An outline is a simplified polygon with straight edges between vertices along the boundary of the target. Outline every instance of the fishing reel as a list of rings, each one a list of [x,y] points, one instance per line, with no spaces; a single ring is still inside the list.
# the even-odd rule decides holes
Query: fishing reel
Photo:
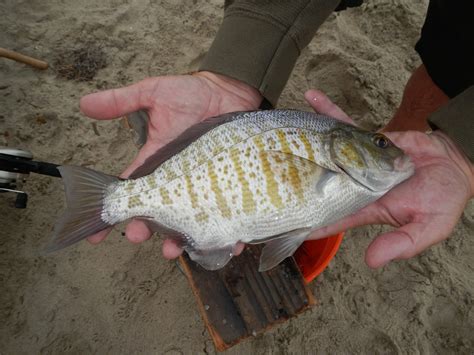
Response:
[[[12,193],[16,194],[16,198],[14,206],[17,208],[26,208],[28,199],[28,196],[26,192],[21,189],[30,172],[56,177],[61,177],[58,168],[57,170],[58,165],[44,162],[34,161],[32,153],[28,151],[17,149],[2,147],[0,147],[0,193]]]
[[[0,147],[0,193],[12,193],[16,194],[16,198],[14,206],[17,208],[26,208],[27,204],[28,196],[26,192],[22,191],[22,187],[29,173],[34,173],[56,177],[61,177],[57,167],[60,165],[32,160],[33,156],[31,152],[23,150],[5,147]],[[135,137],[135,143],[139,148],[146,142],[148,119],[148,114],[142,110],[130,114],[125,117],[125,125],[129,130],[134,131]]]

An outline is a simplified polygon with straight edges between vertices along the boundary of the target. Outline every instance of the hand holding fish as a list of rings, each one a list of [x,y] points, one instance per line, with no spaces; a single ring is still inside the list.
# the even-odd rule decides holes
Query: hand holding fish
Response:
[[[259,270],[268,270],[292,254],[305,239],[325,236],[354,226],[369,224],[392,224],[400,229],[376,238],[367,253],[367,263],[375,268],[395,259],[412,257],[449,234],[474,190],[472,165],[446,136],[438,132],[430,136],[417,132],[391,133],[399,148],[383,135],[362,130],[350,124],[350,119],[322,93],[310,90],[305,97],[320,115],[299,111],[281,110],[223,113],[231,111],[255,108],[262,99],[258,93],[244,84],[235,86],[232,79],[223,78],[218,85],[212,76],[205,76],[204,82],[184,79],[184,86],[173,86],[183,77],[166,77],[146,80],[130,87],[87,96],[81,102],[82,110],[90,116],[105,119],[146,108],[150,115],[147,142],[136,159],[123,175],[125,180],[84,168],[65,166],[59,168],[66,186],[68,208],[56,225],[48,251],[61,249],[93,234],[93,242],[102,240],[110,226],[137,216],[146,223],[135,221],[128,225],[127,234],[135,243],[149,238],[152,229],[172,238],[178,243],[167,242],[164,246],[165,257],[177,257],[181,245],[194,260],[210,271],[221,268],[236,254],[241,243],[264,243]],[[339,118],[343,123],[325,115]],[[409,180],[417,167],[416,175]]]
[[[121,177],[126,178],[151,155],[192,125],[207,118],[233,111],[254,110],[258,108],[262,99],[260,93],[255,89],[239,81],[208,72],[200,72],[192,75],[169,76],[149,78],[130,86],[122,88],[109,90],[88,95],[82,98],[80,104],[81,110],[88,116],[100,120],[118,118],[129,113],[140,110],[147,110],[149,115],[148,139],[130,166],[122,173]],[[134,220],[126,227],[126,235],[131,242],[138,243],[146,241],[152,234],[142,221]],[[167,241],[164,247],[164,255],[168,257],[176,257],[180,251],[174,244]],[[88,240],[92,243],[98,243],[104,239],[111,229],[107,229],[92,236]]]
[[[142,238],[147,238],[150,234],[146,227],[176,241],[192,259],[208,270],[220,269],[236,254],[241,243],[265,244],[260,259],[259,271],[270,270],[291,254],[316,230],[353,213],[381,197],[413,174],[414,166],[409,157],[382,134],[366,131],[333,118],[309,112],[292,110],[278,110],[233,112],[204,119],[194,119],[195,123],[183,131],[166,113],[170,111],[170,103],[176,102],[172,98],[158,105],[165,127],[179,135],[164,145],[158,138],[138,167],[124,179],[87,168],[74,166],[58,166],[64,182],[68,207],[56,224],[47,251],[54,251],[71,245],[129,219],[137,218],[146,224],[127,228],[128,233],[138,234],[141,227]],[[153,116],[157,87],[143,91],[138,87],[130,93],[135,104],[131,104],[122,89],[84,98],[82,109],[91,116],[109,118],[125,112],[147,108]],[[188,119],[193,113],[208,114],[209,100],[202,112],[197,111],[201,99],[189,112],[184,104],[176,113],[188,112]],[[152,125],[148,131],[147,148],[154,132],[159,135],[160,131]],[[95,107],[90,103],[100,95],[102,99]],[[189,125],[188,121],[180,121],[180,125]],[[224,88],[217,86],[217,93]]]
[[[378,200],[352,215],[345,218],[332,225],[321,228],[312,235],[313,240],[359,226],[373,224],[386,224],[394,226],[395,230],[378,236],[370,245],[366,252],[366,263],[371,267],[380,267],[394,260],[411,258],[431,246],[448,238],[470,198],[474,197],[474,166],[461,151],[446,135],[439,131],[429,134],[412,131],[384,133],[411,157],[415,165],[415,174],[409,179],[394,188]],[[344,112],[319,91],[311,90],[304,95],[316,112],[347,121],[351,120]]]

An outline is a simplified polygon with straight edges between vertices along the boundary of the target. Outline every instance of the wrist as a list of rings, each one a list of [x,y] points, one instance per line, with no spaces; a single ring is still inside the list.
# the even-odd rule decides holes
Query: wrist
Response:
[[[458,145],[446,134],[439,130],[435,130],[431,135],[436,137],[442,142],[446,149],[448,155],[451,160],[456,164],[466,177],[466,181],[470,190],[470,198],[474,197],[474,165]]]
[[[226,76],[207,71],[202,71],[191,74],[205,80],[211,86],[219,91],[222,96],[231,95],[239,98],[246,107],[245,109],[252,110],[258,109],[263,99],[263,97],[259,91],[255,88],[239,80]]]

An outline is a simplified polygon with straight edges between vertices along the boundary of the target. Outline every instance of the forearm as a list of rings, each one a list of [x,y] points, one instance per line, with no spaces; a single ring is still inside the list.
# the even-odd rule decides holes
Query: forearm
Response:
[[[442,131],[454,141],[463,151],[473,164],[474,160],[474,86],[471,86],[459,95],[451,100],[444,106],[434,113],[429,118],[429,123],[434,130],[438,129]]]
[[[275,105],[289,77],[302,49],[306,47],[319,27],[338,5],[341,0],[307,0],[260,2],[245,0],[236,0],[227,4],[223,22],[213,43],[207,55],[201,65],[200,70],[209,71],[237,79],[257,89],[271,104]]]

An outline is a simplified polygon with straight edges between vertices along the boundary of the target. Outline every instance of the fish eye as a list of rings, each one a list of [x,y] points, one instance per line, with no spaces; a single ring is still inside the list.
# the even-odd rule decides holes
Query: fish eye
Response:
[[[387,148],[390,144],[390,141],[384,135],[380,134],[376,134],[373,138],[373,143],[378,147],[383,149]]]

